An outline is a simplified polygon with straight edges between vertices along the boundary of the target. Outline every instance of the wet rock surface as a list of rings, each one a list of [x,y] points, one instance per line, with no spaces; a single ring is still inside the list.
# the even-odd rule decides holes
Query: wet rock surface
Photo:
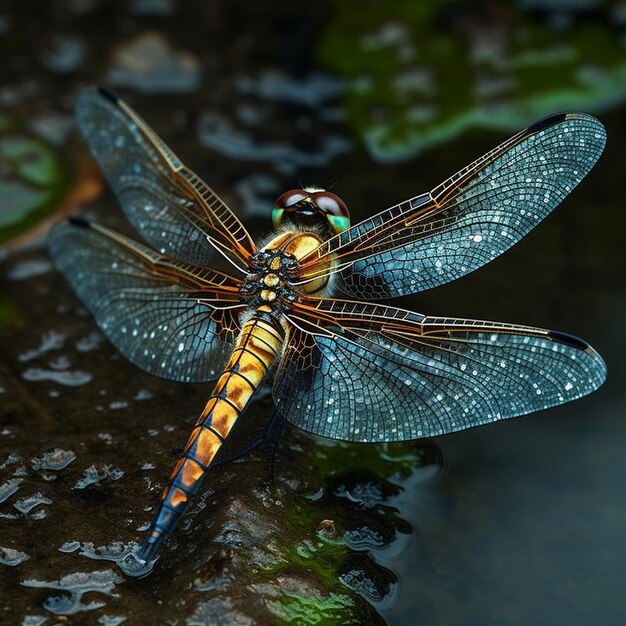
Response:
[[[406,539],[412,526],[398,514],[394,501],[408,484],[412,493],[427,492],[441,465],[434,446],[422,444],[360,446],[315,439],[290,427],[277,450],[273,482],[269,480],[272,451],[271,441],[246,457],[213,469],[191,509],[163,549],[153,573],[138,582],[124,576],[127,555],[146,532],[176,455],[169,451],[185,440],[208,391],[208,386],[165,384],[132,367],[100,336],[93,322],[55,271],[31,272],[16,281],[14,268],[45,259],[42,249],[9,257],[1,269],[19,320],[0,331],[3,348],[0,375],[3,409],[0,426],[3,456],[0,460],[0,534],[5,540],[0,556],[1,599],[7,620],[88,614],[111,620],[129,618],[151,621],[154,612],[153,593],[158,590],[160,613],[188,624],[203,624],[210,614],[221,623],[263,624],[280,623],[375,623],[380,620],[375,607],[391,594],[397,582],[394,572],[376,562],[376,553]],[[254,439],[272,410],[267,392],[240,421],[223,453],[229,457]],[[33,369],[46,373],[83,372],[84,377],[32,376]],[[39,296],[37,309],[29,308],[33,292]]]

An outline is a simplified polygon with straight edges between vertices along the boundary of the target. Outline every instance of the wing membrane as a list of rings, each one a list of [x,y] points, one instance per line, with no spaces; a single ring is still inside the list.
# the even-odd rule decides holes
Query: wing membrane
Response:
[[[604,128],[598,120],[586,114],[568,113],[553,116],[530,126],[460,171],[430,192],[411,199],[378,214],[333,237],[303,259],[301,272],[305,281],[326,274],[329,257],[336,260],[335,270],[342,277],[338,288],[355,297],[374,299],[406,295],[434,287],[456,279],[484,265],[516,243],[552,211],[586,175],[600,156],[606,140]]]
[[[49,246],[55,262],[90,311],[107,337],[129,360],[150,373],[168,379],[185,382],[201,382],[215,378],[227,360],[239,327],[238,316],[241,306],[237,297],[239,281],[225,274],[171,260],[138,243],[102,226],[75,218],[68,222],[59,223],[51,232]]]
[[[347,301],[311,300],[298,303],[288,316],[293,328],[275,379],[273,393],[278,410],[292,423],[310,432],[326,437],[359,441],[396,441],[439,435],[540,410],[578,398],[595,390],[605,379],[606,369],[601,357],[585,342],[559,332],[495,322],[427,317],[397,308]]]
[[[148,125],[126,104],[105,90],[86,90],[78,95],[76,102],[76,117],[80,129],[131,223],[144,239],[162,253],[196,265],[208,265],[215,254],[214,248],[207,240],[207,236],[219,242],[225,250],[241,260],[246,260],[256,249],[246,230],[234,214],[203,181],[180,161]]]

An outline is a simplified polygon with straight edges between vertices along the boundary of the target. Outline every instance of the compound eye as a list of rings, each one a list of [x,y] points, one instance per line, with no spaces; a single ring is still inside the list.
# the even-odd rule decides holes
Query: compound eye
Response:
[[[349,211],[343,200],[333,193],[326,191],[322,191],[311,194],[311,198],[320,210],[328,215],[339,217],[349,218]]]
[[[274,229],[278,229],[281,226],[284,214],[284,209],[275,207],[272,211],[272,222]]]
[[[350,219],[349,210],[343,200],[333,193],[326,191],[322,191],[311,194],[311,199],[315,204],[325,215],[333,231],[338,234],[350,227]]]
[[[293,189],[283,193],[276,201],[275,204],[275,208],[279,209],[283,209],[287,208],[296,204],[307,197],[308,195],[304,190],[300,189]]]

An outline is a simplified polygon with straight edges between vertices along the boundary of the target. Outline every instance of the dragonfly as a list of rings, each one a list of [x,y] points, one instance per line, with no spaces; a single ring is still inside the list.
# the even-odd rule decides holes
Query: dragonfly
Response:
[[[78,127],[143,244],[84,217],[73,216],[53,227],[49,243],[52,258],[113,345],[134,364],[152,374],[175,381],[216,383],[172,472],[151,527],[135,555],[139,563],[155,563],[163,543],[192,500],[217,453],[259,386],[271,380],[273,401],[280,416],[301,429],[323,437],[358,442],[392,442],[432,437],[553,407],[591,393],[605,381],[606,367],[600,355],[586,342],[565,332],[508,323],[423,315],[378,301],[421,292],[464,276],[496,258],[537,226],[589,172],[602,152],[607,137],[600,121],[585,113],[559,113],[532,124],[433,188],[351,226],[348,205],[333,192],[314,187],[293,188],[279,196],[272,211],[273,234],[256,244],[237,216],[199,176],[186,166],[129,105],[102,87],[80,92],[75,105]],[[229,272],[212,269],[223,258]]]

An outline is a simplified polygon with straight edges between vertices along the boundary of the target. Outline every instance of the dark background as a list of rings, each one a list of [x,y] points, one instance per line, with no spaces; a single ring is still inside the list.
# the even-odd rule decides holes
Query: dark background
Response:
[[[75,91],[94,83],[106,84],[121,94],[260,236],[268,233],[271,203],[283,191],[303,183],[330,186],[347,201],[355,221],[430,188],[534,119],[564,109],[595,113],[607,127],[608,145],[596,168],[555,213],[508,254],[462,280],[399,303],[424,313],[501,320],[555,328],[584,337],[604,356],[610,373],[606,385],[589,398],[543,413],[439,438],[446,470],[427,490],[408,479],[394,506],[414,530],[372,554],[375,561],[394,573],[397,581],[373,606],[388,624],[522,624],[619,625],[626,617],[623,595],[626,506],[622,486],[624,471],[624,261],[623,146],[626,139],[626,4],[618,2],[350,2],[210,2],[73,0],[42,3],[0,2],[0,244],[2,248],[0,419],[2,480],[21,478],[5,469],[12,454],[27,459],[57,445],[77,451],[83,465],[138,452],[144,462],[185,438],[184,430],[168,439],[163,425],[200,408],[205,390],[153,381],[119,360],[105,343],[94,352],[71,349],[72,369],[49,347],[35,354],[53,330],[74,339],[96,329],[47,262],[43,238],[47,227],[64,213],[80,209],[115,227],[128,230],[73,128],[71,108]],[[0,563],[0,587],[10,591],[2,600],[9,624],[51,616],[45,593],[20,585],[26,579],[54,580],[79,568],[65,563],[59,527],[88,510],[78,540],[106,541],[114,518],[148,501],[146,494],[115,495],[124,482],[109,482],[113,505],[98,491],[92,509],[59,504],[48,520],[14,518],[11,498],[0,504],[0,544],[32,556],[13,568]],[[189,612],[192,599],[163,575],[150,587],[118,586],[114,614],[131,618],[136,606],[152,606],[157,612],[148,619],[163,623],[212,623],[212,618]],[[145,388],[157,395],[148,409],[127,402]],[[145,432],[156,419],[164,441],[145,443]],[[165,453],[158,459],[159,481],[173,461]],[[45,481],[18,495],[45,492]],[[110,432],[118,448],[106,450],[106,432]],[[80,612],[71,623],[92,623]],[[282,615],[279,621],[297,623],[300,618]],[[100,619],[112,611],[93,607]],[[263,590],[246,587],[251,597]],[[168,597],[160,610],[155,600]],[[335,615],[324,623],[342,623]]]

